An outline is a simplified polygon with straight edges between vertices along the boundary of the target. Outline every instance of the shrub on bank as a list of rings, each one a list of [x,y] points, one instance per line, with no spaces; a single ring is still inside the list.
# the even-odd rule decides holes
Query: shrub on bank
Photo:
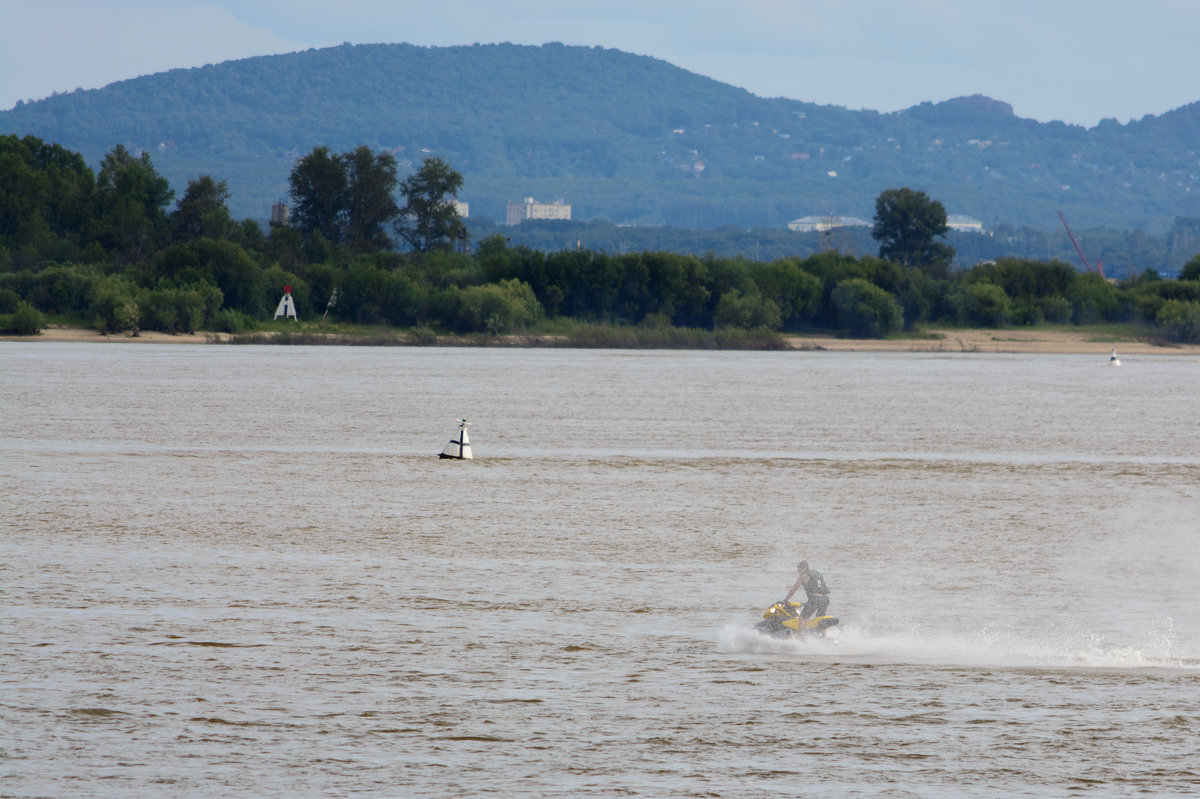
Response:
[[[862,278],[851,278],[838,283],[832,292],[831,299],[837,313],[837,325],[857,337],[880,338],[900,330],[903,326],[903,311],[891,293]]]
[[[614,326],[598,324],[579,324],[569,328],[560,340],[562,346],[586,348],[641,349],[716,349],[761,350],[788,349],[787,341],[780,333],[763,328],[748,330],[725,328],[714,331],[696,328]]]
[[[0,332],[13,335],[38,335],[45,326],[45,317],[28,302],[20,302],[12,314],[0,315]]]
[[[1200,343],[1200,302],[1193,302],[1178,300],[1168,300],[1163,304],[1156,317],[1156,321],[1167,333],[1172,340],[1190,343]]]

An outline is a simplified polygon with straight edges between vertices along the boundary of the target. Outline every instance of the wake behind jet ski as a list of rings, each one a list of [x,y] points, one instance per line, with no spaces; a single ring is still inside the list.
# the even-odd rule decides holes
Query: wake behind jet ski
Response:
[[[810,618],[804,618],[802,614],[804,603],[784,600],[774,604],[764,612],[762,620],[754,626],[761,633],[779,638],[803,637],[811,635],[824,637],[828,629],[841,623],[839,618],[827,615]]]

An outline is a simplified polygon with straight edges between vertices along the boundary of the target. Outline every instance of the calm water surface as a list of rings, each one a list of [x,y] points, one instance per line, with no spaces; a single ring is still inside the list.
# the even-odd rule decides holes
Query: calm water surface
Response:
[[[0,797],[617,797],[1185,796],[1200,792],[1200,364],[1189,357],[1127,357],[1119,369],[1094,356],[817,353],[725,353],[0,343]],[[823,643],[776,642],[752,631],[764,607],[785,594],[801,557],[825,573],[842,626]],[[477,461],[457,463],[435,458],[461,416],[469,417]]]

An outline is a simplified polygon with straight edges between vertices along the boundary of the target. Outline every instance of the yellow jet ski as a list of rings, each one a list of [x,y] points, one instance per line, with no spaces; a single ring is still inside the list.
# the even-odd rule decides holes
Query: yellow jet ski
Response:
[[[757,630],[767,635],[784,638],[812,635],[824,636],[829,628],[839,624],[840,620],[836,617],[826,616],[804,619],[800,616],[805,603],[793,601],[789,602],[780,601],[769,607],[763,614],[763,620],[755,625]]]

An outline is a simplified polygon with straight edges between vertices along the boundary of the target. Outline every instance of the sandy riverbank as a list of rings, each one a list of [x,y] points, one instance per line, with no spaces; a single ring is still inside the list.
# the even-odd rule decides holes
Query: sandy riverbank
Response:
[[[92,329],[51,325],[37,335],[27,336],[0,335],[0,341],[45,342],[84,342],[107,343],[170,343],[193,344],[219,343],[228,338],[228,334],[202,332],[191,334],[173,335],[155,331],[142,331],[136,337],[127,332],[112,334],[104,334]]]
[[[1200,356],[1200,345],[1187,345],[1134,339],[1116,340],[1098,340],[1094,333],[1065,329],[1043,330],[997,329],[948,329],[935,332],[936,338],[881,340],[844,339],[823,336],[789,337],[790,344],[796,349],[822,349],[834,351],[991,353],[1055,353],[1108,355],[1114,348],[1119,355],[1147,354]]]
[[[1048,330],[994,329],[948,329],[931,333],[935,337],[890,340],[848,339],[829,336],[789,336],[787,340],[794,349],[805,350],[884,352],[1011,353],[1070,353],[1107,355],[1114,347],[1121,356],[1141,354],[1200,356],[1200,345],[1158,343],[1142,340],[1097,340],[1093,333],[1061,329]],[[229,338],[228,334],[205,332],[175,335],[147,330],[134,337],[127,333],[105,335],[91,329],[51,326],[36,336],[0,336],[0,340],[36,342],[89,342],[115,344],[158,343],[191,344],[221,343]]]

